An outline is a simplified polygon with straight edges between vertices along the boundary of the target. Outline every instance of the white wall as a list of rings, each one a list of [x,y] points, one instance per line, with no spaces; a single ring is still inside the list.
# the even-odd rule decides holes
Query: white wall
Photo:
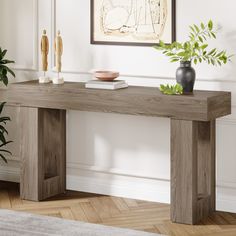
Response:
[[[170,200],[170,154],[169,142],[170,128],[168,119],[109,114],[68,111],[67,122],[68,126],[67,135],[67,188],[142,199],[166,202]],[[170,64],[166,58],[152,48],[142,47],[130,47],[90,45],[90,0],[85,0],[0,0],[0,15],[5,15],[0,22],[0,45],[9,49],[9,57],[16,60],[17,80],[27,80],[36,78],[40,60],[40,55],[37,48],[39,37],[43,29],[47,29],[51,43],[56,29],[60,29],[64,40],[63,75],[67,81],[85,81],[91,78],[89,73],[91,69],[100,68],[119,70],[125,79],[132,85],[156,86],[164,82],[174,82],[174,76],[177,64]],[[214,68],[203,64],[196,67],[198,78],[196,85],[196,89],[221,90],[233,91],[233,114],[226,118],[220,119],[217,123],[217,209],[236,212],[236,144],[236,102],[235,98],[236,86],[236,67],[234,58],[233,62],[221,68]],[[212,19],[221,27],[218,40],[212,44],[224,49],[228,49],[232,53],[236,53],[236,26],[233,21],[236,5],[235,0],[228,0],[227,5],[223,1],[207,0],[191,1],[187,0],[177,0],[177,40],[184,40],[188,31],[188,25]],[[15,140],[12,148],[14,155],[14,161],[10,161],[9,165],[1,167],[0,175],[2,179],[17,181],[19,172],[18,109],[8,108],[7,112],[12,114],[13,121],[10,127],[10,138]],[[50,74],[53,75],[53,53],[50,51]]]

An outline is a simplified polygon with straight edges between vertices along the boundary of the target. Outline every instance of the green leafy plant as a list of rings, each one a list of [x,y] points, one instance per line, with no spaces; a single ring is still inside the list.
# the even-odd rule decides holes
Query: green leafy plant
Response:
[[[161,84],[163,85],[160,85],[160,90],[163,94],[170,95],[182,95],[183,93],[183,88],[180,84],[172,85],[168,85],[170,84],[165,85]]]
[[[13,154],[9,151],[3,148],[8,144],[12,142],[13,141],[7,141],[6,139],[6,135],[8,135],[8,131],[6,130],[6,126],[5,128],[7,122],[10,121],[10,117],[2,116],[0,116],[0,156],[7,164],[7,161],[5,157],[6,152],[7,153],[11,155]],[[5,102],[4,102],[0,104],[0,114],[1,114],[5,104]]]
[[[7,160],[5,156],[6,153],[11,154],[11,152],[5,149],[6,145],[12,142],[13,141],[7,141],[6,137],[8,134],[6,127],[7,122],[10,121],[10,117],[4,116],[2,116],[2,112],[4,108],[5,104],[5,102],[1,102],[0,105],[0,158],[4,159],[2,160],[6,162],[7,162]],[[6,87],[8,84],[8,75],[11,74],[14,78],[15,76],[15,75],[13,71],[6,65],[10,64],[15,62],[5,59],[5,58],[7,51],[8,50],[2,50],[0,47],[0,82],[2,82]]]
[[[225,50],[220,51],[216,49],[218,48],[209,49],[209,46],[207,42],[208,39],[216,39],[217,31],[211,19],[207,24],[201,23],[200,26],[194,25],[190,26],[190,30],[189,39],[185,42],[182,43],[178,42],[174,42],[168,46],[161,40],[159,46],[155,46],[156,49],[163,51],[163,54],[169,57],[171,62],[183,61],[189,61],[194,62],[194,64],[205,62],[212,65],[216,66],[220,66],[227,63],[233,55],[228,55]]]
[[[7,87],[8,83],[8,74],[10,74],[14,77],[15,77],[15,73],[6,65],[10,64],[15,62],[10,60],[5,59],[5,56],[7,52],[7,50],[3,50],[3,52],[1,48],[0,49],[0,82],[3,82]]]

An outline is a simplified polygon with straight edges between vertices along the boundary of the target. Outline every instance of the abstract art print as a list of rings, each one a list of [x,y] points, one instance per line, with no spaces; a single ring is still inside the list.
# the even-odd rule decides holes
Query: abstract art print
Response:
[[[148,46],[157,45],[161,39],[167,44],[172,43],[175,39],[175,27],[176,22],[175,11],[176,0],[91,0],[91,43],[94,44],[127,45],[133,45]]]

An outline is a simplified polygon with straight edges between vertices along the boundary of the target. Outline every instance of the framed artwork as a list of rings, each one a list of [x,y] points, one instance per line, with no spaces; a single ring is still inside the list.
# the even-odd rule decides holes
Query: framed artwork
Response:
[[[91,0],[91,43],[94,44],[123,45],[148,46],[158,45],[160,39],[161,40],[168,44],[176,40],[176,0]]]

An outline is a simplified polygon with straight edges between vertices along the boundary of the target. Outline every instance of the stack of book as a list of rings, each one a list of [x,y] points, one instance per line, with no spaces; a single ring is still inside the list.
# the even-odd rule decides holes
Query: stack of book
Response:
[[[96,89],[100,89],[115,90],[125,88],[129,87],[128,86],[128,84],[123,80],[107,81],[95,80],[91,80],[87,82],[85,86],[87,88]]]

